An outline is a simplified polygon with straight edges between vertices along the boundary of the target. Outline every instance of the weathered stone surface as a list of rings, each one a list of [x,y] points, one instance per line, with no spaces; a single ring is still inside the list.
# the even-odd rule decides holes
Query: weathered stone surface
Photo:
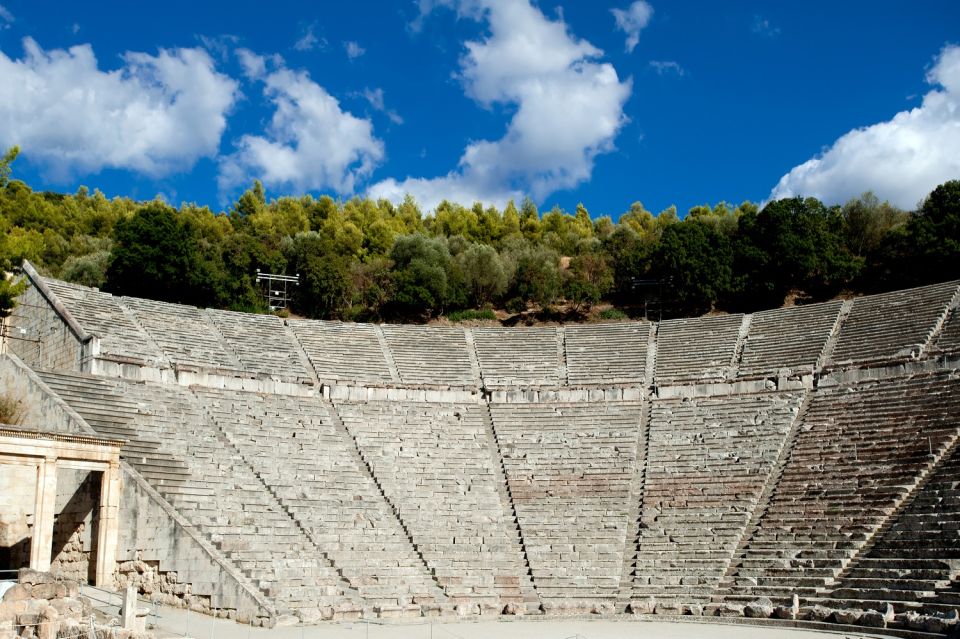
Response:
[[[871,609],[869,609],[863,613],[859,620],[859,624],[867,627],[878,628],[883,628],[886,626],[886,622],[884,614],[878,611]]]
[[[740,617],[744,615],[744,606],[734,603],[724,602],[715,607],[715,611],[714,612],[715,616],[726,617]]]
[[[18,584],[4,592],[3,601],[8,602],[27,600],[31,598],[31,586],[27,584]]]
[[[833,620],[838,623],[843,624],[857,624],[860,620],[863,614],[863,611],[854,609],[844,609],[842,610],[838,610],[833,613]]]
[[[655,612],[658,615],[669,615],[678,616],[684,614],[684,607],[681,603],[674,601],[661,601],[656,603]]]
[[[823,622],[828,620],[834,612],[834,610],[820,605],[816,605],[808,608],[801,609],[802,618],[807,620],[814,621]]]
[[[753,618],[768,618],[774,613],[774,607],[772,601],[768,598],[762,597],[747,604],[744,608],[744,612],[745,616]]]
[[[647,614],[645,615],[654,614],[656,607],[656,601],[651,597],[644,600],[633,600],[630,604],[630,611],[634,614]]]

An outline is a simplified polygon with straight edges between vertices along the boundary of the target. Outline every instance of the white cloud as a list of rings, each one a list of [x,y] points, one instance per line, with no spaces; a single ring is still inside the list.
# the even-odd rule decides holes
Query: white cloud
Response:
[[[289,70],[278,56],[265,58],[241,49],[237,54],[249,78],[264,82],[264,96],[271,102],[275,109],[265,135],[244,135],[236,143],[236,152],[221,159],[218,183],[223,192],[258,178],[268,185],[285,185],[300,190],[316,190],[331,188],[340,193],[353,193],[357,180],[367,177],[384,156],[383,143],[373,135],[372,123],[342,110],[339,102],[305,72]]]
[[[216,71],[209,55],[199,48],[162,50],[155,56],[131,52],[124,53],[122,68],[110,71],[101,71],[90,45],[78,45],[66,50],[43,51],[33,39],[24,39],[25,56],[17,61],[0,52],[0,148],[20,144],[26,157],[44,166],[55,181],[62,181],[77,173],[95,172],[108,167],[126,169],[157,177],[188,169],[201,157],[216,155],[226,123],[226,116],[235,100],[238,83]]]
[[[615,8],[610,10],[614,16],[617,28],[628,36],[624,45],[627,52],[632,52],[639,42],[639,36],[642,29],[646,27],[652,17],[654,11],[651,5],[644,0],[636,0],[626,9]]]
[[[352,60],[357,58],[365,54],[366,50],[362,47],[355,41],[347,41],[343,43],[348,58]]]
[[[457,13],[487,20],[490,34],[483,40],[467,42],[460,63],[460,76],[467,95],[485,107],[504,105],[514,113],[504,136],[497,141],[472,141],[463,152],[457,168],[442,177],[383,181],[370,188],[371,196],[399,200],[408,192],[430,210],[444,198],[468,204],[473,201],[503,204],[508,198],[519,198],[528,193],[538,200],[559,189],[573,187],[590,177],[596,155],[612,150],[615,137],[626,120],[622,109],[631,89],[631,81],[620,81],[612,65],[594,61],[603,53],[588,42],[575,38],[559,20],[550,20],[528,2],[512,0],[462,0]]]
[[[4,6],[0,4],[0,22],[13,23],[15,19],[12,13]]]
[[[326,39],[318,37],[315,33],[316,24],[311,24],[306,29],[301,37],[294,43],[294,49],[298,51],[310,51],[316,49],[322,49],[326,47],[327,43]]]
[[[960,46],[947,46],[941,52],[925,78],[934,88],[924,96],[921,106],[898,113],[889,121],[853,130],[842,136],[821,154],[796,167],[782,177],[771,193],[772,199],[799,195],[816,197],[829,204],[839,203],[868,190],[902,208],[912,208],[933,188],[944,181],[960,177],[960,51]]]
[[[685,71],[680,64],[675,61],[669,61],[651,60],[649,63],[650,67],[656,71],[658,75],[663,75],[672,73],[682,77],[685,75]]]
[[[374,109],[385,114],[391,122],[398,125],[403,124],[403,118],[397,112],[386,107],[384,97],[384,92],[382,88],[373,89],[365,88],[362,95]]]

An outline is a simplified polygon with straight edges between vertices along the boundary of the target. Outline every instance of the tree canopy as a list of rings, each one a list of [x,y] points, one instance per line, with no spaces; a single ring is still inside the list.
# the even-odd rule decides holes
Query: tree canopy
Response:
[[[178,208],[159,200],[110,199],[83,186],[74,194],[37,192],[15,177],[14,165],[19,149],[13,147],[0,158],[0,269],[12,273],[27,258],[47,275],[120,294],[247,311],[268,312],[256,283],[256,270],[300,276],[291,311],[310,317],[351,320],[424,321],[455,310],[493,308],[533,313],[565,310],[570,318],[581,317],[596,304],[614,304],[630,314],[648,307],[644,283],[655,282],[664,293],[660,305],[664,316],[722,311],[749,311],[781,305],[788,296],[800,303],[824,300],[841,293],[873,292],[960,278],[960,180],[936,187],[915,211],[902,211],[868,193],[841,206],[827,206],[814,198],[787,198],[759,205],[750,202],[696,206],[681,217],[673,206],[655,215],[637,201],[621,214],[593,216],[582,203],[571,213],[555,207],[542,214],[532,200],[508,203],[504,208],[443,201],[432,215],[425,215],[410,196],[400,204],[358,197],[345,200],[313,195],[270,197],[257,181],[224,212],[184,202]],[[0,310],[9,310],[17,290],[5,279],[0,280]]]

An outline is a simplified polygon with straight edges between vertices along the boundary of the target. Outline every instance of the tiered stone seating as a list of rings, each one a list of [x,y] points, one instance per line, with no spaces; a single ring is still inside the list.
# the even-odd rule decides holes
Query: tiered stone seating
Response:
[[[659,324],[657,345],[656,374],[657,383],[704,381],[723,379],[729,375],[732,368],[743,315],[735,314],[708,317],[665,320]]]
[[[789,375],[808,375],[814,372],[843,304],[840,301],[764,311],[753,314],[739,369],[739,377],[749,377],[782,373]]]
[[[946,375],[925,375],[841,388],[818,390],[810,404],[790,456],[771,500],[747,543],[743,557],[735,565],[728,594],[732,599],[767,595],[774,599],[786,599],[792,592],[811,597],[832,580],[902,499],[921,473],[960,430],[960,380]]]
[[[927,482],[889,529],[864,557],[858,558],[831,594],[834,599],[841,599],[848,607],[883,609],[888,602],[898,610],[922,608],[928,613],[945,612],[960,605],[960,447],[954,447],[952,454],[942,460]]]
[[[337,576],[295,524],[202,413],[190,390],[172,384],[141,384],[108,380],[77,374],[43,373],[43,378],[101,434],[129,439],[121,454],[256,586],[275,601],[281,611],[315,611],[322,606],[342,603],[346,598]]]
[[[647,322],[628,323],[570,326],[564,328],[565,336],[567,371],[569,384],[574,386],[587,385],[644,384],[649,335],[653,325]]]
[[[101,435],[128,441],[121,450],[121,457],[135,468],[159,491],[181,486],[189,479],[189,470],[179,458],[163,451],[159,440],[138,428],[138,420],[141,412],[139,404],[124,395],[125,384],[85,374],[38,371],[41,379],[76,411]]]
[[[508,603],[521,604],[532,591],[523,592],[520,585],[528,585],[516,524],[504,510],[498,490],[502,480],[493,463],[492,438],[484,425],[481,405],[463,405],[416,402],[377,402],[373,403],[338,403],[338,412],[410,533],[433,573],[451,602],[477,604],[500,611]]]
[[[580,601],[589,607],[591,602],[615,600],[620,581],[624,543],[629,529],[630,488],[636,467],[637,442],[642,404],[633,402],[606,403],[490,404],[491,412],[535,584],[542,599]]]
[[[171,384],[124,384],[127,397],[139,403],[138,431],[160,441],[162,450],[184,461],[190,472],[190,478],[182,486],[159,491],[213,543],[282,610],[300,613],[343,602],[346,598],[337,575],[281,506],[264,487],[256,475],[203,412],[194,395],[187,389]]]
[[[554,387],[564,382],[560,368],[560,355],[556,329],[551,327],[519,327],[515,328],[473,328],[472,333],[484,383],[488,387]]]
[[[63,304],[80,325],[90,334],[99,337],[101,353],[139,360],[146,362],[157,362],[163,358],[160,349],[151,337],[127,315],[115,297],[92,288],[80,286],[44,277],[44,282]]]
[[[954,281],[946,283],[854,299],[852,310],[843,325],[832,356],[832,363],[836,365],[853,364],[910,359],[917,356],[957,291],[958,283]]]
[[[956,353],[960,352],[960,308],[953,310],[948,317],[938,338],[935,348],[936,351],[946,353]]]
[[[238,356],[244,371],[286,379],[301,380],[309,380],[311,375],[300,354],[293,336],[283,324],[282,320],[276,316],[216,310],[207,310],[203,312],[215,325],[226,341],[227,347]]]
[[[311,538],[368,605],[395,608],[400,605],[428,603],[434,599],[435,587],[400,524],[371,479],[362,472],[349,448],[353,446],[336,428],[327,405],[315,399],[276,395],[265,395],[236,391],[196,390],[202,405],[282,504],[310,534]]]
[[[384,336],[398,370],[401,382],[412,385],[427,384],[437,386],[479,386],[479,380],[472,367],[463,328],[401,325],[382,325]]]
[[[652,405],[638,553],[633,590],[633,597],[644,599],[651,596],[658,601],[678,604],[707,603],[722,578],[778,456],[802,398],[801,394],[758,394],[741,396],[654,401]]]
[[[373,324],[329,322],[312,320],[288,320],[288,324],[309,357],[320,381],[353,381],[377,384],[389,384],[392,380],[390,369]]]
[[[236,370],[241,370],[241,365],[235,354],[230,351],[214,325],[195,307],[130,297],[122,297],[121,302],[135,314],[138,322],[160,347],[170,362],[181,365]]]

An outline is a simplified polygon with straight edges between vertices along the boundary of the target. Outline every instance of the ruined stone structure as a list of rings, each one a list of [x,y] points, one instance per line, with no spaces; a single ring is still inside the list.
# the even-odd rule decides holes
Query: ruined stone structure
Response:
[[[899,632],[949,632],[956,624],[960,584],[960,282],[762,313],[664,321],[512,329],[403,326],[279,319],[125,298],[41,277],[27,265],[30,287],[10,324],[25,329],[0,360],[0,387],[20,393],[32,409],[21,428],[122,440],[122,486],[114,579],[173,605],[189,605],[254,624],[368,617],[564,614],[669,614],[763,617],[867,626]]]

